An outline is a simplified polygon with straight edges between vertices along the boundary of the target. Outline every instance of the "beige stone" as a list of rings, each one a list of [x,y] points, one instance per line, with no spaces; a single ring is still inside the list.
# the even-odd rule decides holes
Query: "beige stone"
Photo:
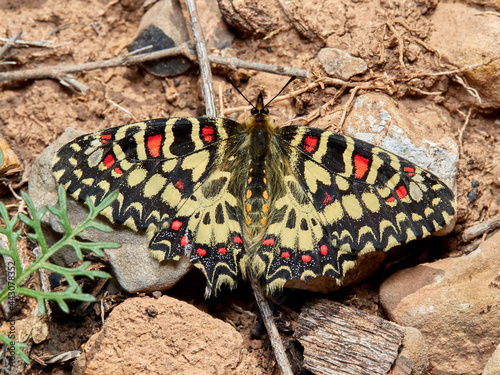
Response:
[[[500,232],[485,241],[477,250],[467,255],[444,259],[401,271],[393,275],[383,283],[380,289],[381,304],[391,319],[401,325],[414,327],[422,332],[428,347],[433,375],[475,374],[480,373],[495,349],[500,335],[500,295],[499,290]]]
[[[432,47],[437,49],[444,58],[459,68],[463,68],[486,63],[491,60],[497,59],[488,64],[463,72],[468,85],[477,90],[482,100],[481,104],[472,96],[464,92],[460,99],[466,100],[475,105],[492,108],[500,108],[500,98],[498,94],[500,90],[500,41],[500,17],[494,14],[460,2],[439,2],[431,17],[432,32],[428,42]]]
[[[356,75],[364,73],[367,69],[367,64],[363,59],[352,56],[350,54],[343,50],[335,48],[323,48],[318,52],[317,58],[320,63],[327,74],[333,77],[348,80]]]
[[[482,375],[496,375],[500,374],[500,345],[499,345],[487,363],[483,371]]]
[[[112,374],[126,375],[139,374],[177,374],[181,375],[230,374],[260,374],[257,364],[257,359],[248,354],[243,344],[243,340],[239,332],[229,324],[214,318],[189,304],[167,296],[156,299],[147,297],[128,299],[112,311],[100,332],[92,336],[84,347],[82,355],[74,364],[73,375]],[[154,314],[147,313],[154,310]]]

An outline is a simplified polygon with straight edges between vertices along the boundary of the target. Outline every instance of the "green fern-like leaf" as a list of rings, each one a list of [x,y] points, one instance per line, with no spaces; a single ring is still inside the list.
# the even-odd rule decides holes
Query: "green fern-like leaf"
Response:
[[[89,208],[89,213],[86,219],[72,229],[67,212],[66,193],[60,185],[58,189],[59,203],[58,207],[50,206],[45,206],[37,210],[31,198],[23,192],[22,197],[29,211],[29,216],[21,213],[11,218],[4,204],[0,202],[0,215],[4,222],[4,226],[0,225],[0,233],[6,236],[8,243],[7,249],[0,246],[0,255],[5,255],[11,259],[8,266],[7,285],[0,293],[0,304],[8,298],[12,298],[16,295],[22,295],[36,299],[40,313],[44,314],[46,301],[55,301],[64,313],[70,312],[66,301],[75,300],[89,302],[96,301],[93,296],[82,291],[76,280],[77,277],[97,278],[107,278],[111,277],[108,273],[101,271],[88,269],[91,263],[87,261],[74,268],[60,266],[51,263],[50,258],[64,247],[69,246],[73,248],[79,260],[83,260],[82,250],[89,251],[100,257],[105,256],[103,249],[117,248],[121,245],[110,242],[91,242],[81,241],[76,237],[87,229],[95,229],[105,232],[113,231],[110,227],[95,221],[97,216],[116,199],[117,193],[111,194],[96,207],[91,201],[85,202]],[[47,292],[21,287],[35,272],[42,269],[61,275],[69,285],[64,291],[54,292]],[[28,237],[39,244],[41,253],[33,263],[25,267],[22,265],[17,246],[21,231],[14,229],[19,220],[32,230]],[[64,234],[60,240],[51,246],[47,244],[42,228],[42,219],[48,211],[57,216],[64,230]],[[29,363],[29,358],[22,350],[27,345],[14,341],[14,335],[7,335],[0,333],[0,340],[6,344],[9,351]]]

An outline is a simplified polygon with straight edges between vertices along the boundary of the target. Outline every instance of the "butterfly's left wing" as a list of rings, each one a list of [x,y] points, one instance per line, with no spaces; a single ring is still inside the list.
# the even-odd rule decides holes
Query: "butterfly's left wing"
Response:
[[[358,256],[371,251],[386,251],[395,246],[409,241],[427,236],[448,224],[455,213],[455,200],[452,191],[435,176],[412,163],[391,153],[365,142],[332,132],[308,127],[288,126],[277,131],[274,153],[283,155],[286,159],[282,180],[277,184],[281,186],[271,205],[268,223],[260,248],[255,252],[254,266],[263,277],[269,291],[280,288],[290,279],[300,279],[305,280],[322,275],[332,276],[341,282],[347,270],[353,267]]]
[[[167,119],[156,119],[112,128],[79,137],[61,148],[54,159],[53,172],[56,179],[75,198],[83,201],[89,197],[97,205],[112,191],[119,190],[118,199],[102,212],[112,222],[126,225],[135,230],[147,230],[153,255],[160,260],[167,259],[177,259],[182,255],[187,256],[207,277],[207,294],[219,288],[222,283],[234,285],[239,273],[239,260],[243,251],[242,237],[237,200],[242,193],[230,185],[231,175],[227,168],[231,153],[241,133],[241,125],[228,119],[206,118],[171,118]]]

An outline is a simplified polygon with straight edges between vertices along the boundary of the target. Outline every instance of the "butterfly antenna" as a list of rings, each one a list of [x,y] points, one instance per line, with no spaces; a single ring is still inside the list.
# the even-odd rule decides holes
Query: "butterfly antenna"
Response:
[[[254,108],[256,107],[244,96],[244,95],[233,82],[229,77],[226,77],[226,81],[233,86],[242,97]]]
[[[289,80],[283,87],[279,92],[277,95],[276,95],[270,100],[267,103],[264,107],[264,108],[268,106],[272,101],[282,93],[287,86],[297,78],[296,76],[292,76]]]

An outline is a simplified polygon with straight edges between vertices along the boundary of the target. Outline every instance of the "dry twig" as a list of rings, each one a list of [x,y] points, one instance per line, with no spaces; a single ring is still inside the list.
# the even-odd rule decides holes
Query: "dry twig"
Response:
[[[281,75],[292,76],[296,76],[299,78],[309,78],[309,73],[307,70],[283,66],[279,66],[267,64],[253,62],[249,62],[232,57],[225,57],[213,55],[209,55],[208,58],[211,63],[219,64],[228,66],[234,69],[237,68],[241,68],[267,72],[276,74]]]
[[[19,32],[6,41],[6,42],[0,51],[0,61],[4,56],[15,43],[20,37],[22,34],[22,30],[19,31]]]
[[[182,55],[192,60],[195,58],[194,52],[188,47],[186,43],[177,47],[143,54],[137,54],[144,49],[134,51],[125,55],[106,60],[78,64],[49,66],[39,68],[13,71],[0,73],[0,82],[4,82],[33,79],[55,79],[83,92],[88,88],[68,74],[121,66],[131,66],[162,58]],[[243,68],[269,72],[277,74],[293,76],[294,75],[301,78],[306,78],[310,73],[306,70],[289,67],[279,66],[249,62],[232,57],[227,57],[208,55],[208,60],[212,63],[229,66],[234,69],[239,68]]]
[[[15,47],[35,47],[54,48],[58,46],[52,45],[52,40],[32,41],[27,41],[18,39],[18,40],[14,42],[12,46]],[[8,42],[10,38],[6,38],[0,37],[0,41],[3,42]]]
[[[467,242],[478,236],[485,234],[490,231],[494,230],[500,226],[500,214],[494,217],[481,223],[477,224],[465,229],[462,234],[462,241]]]
[[[273,319],[273,316],[268,304],[264,297],[259,281],[253,274],[253,272],[249,272],[249,279],[259,308],[273,348],[277,363],[282,375],[293,375],[285,350],[278,331]]]
[[[217,117],[217,110],[214,92],[212,85],[212,75],[205,42],[195,2],[194,0],[184,0],[189,13],[193,37],[195,42],[202,84],[202,91],[205,103],[206,113],[208,117]]]

